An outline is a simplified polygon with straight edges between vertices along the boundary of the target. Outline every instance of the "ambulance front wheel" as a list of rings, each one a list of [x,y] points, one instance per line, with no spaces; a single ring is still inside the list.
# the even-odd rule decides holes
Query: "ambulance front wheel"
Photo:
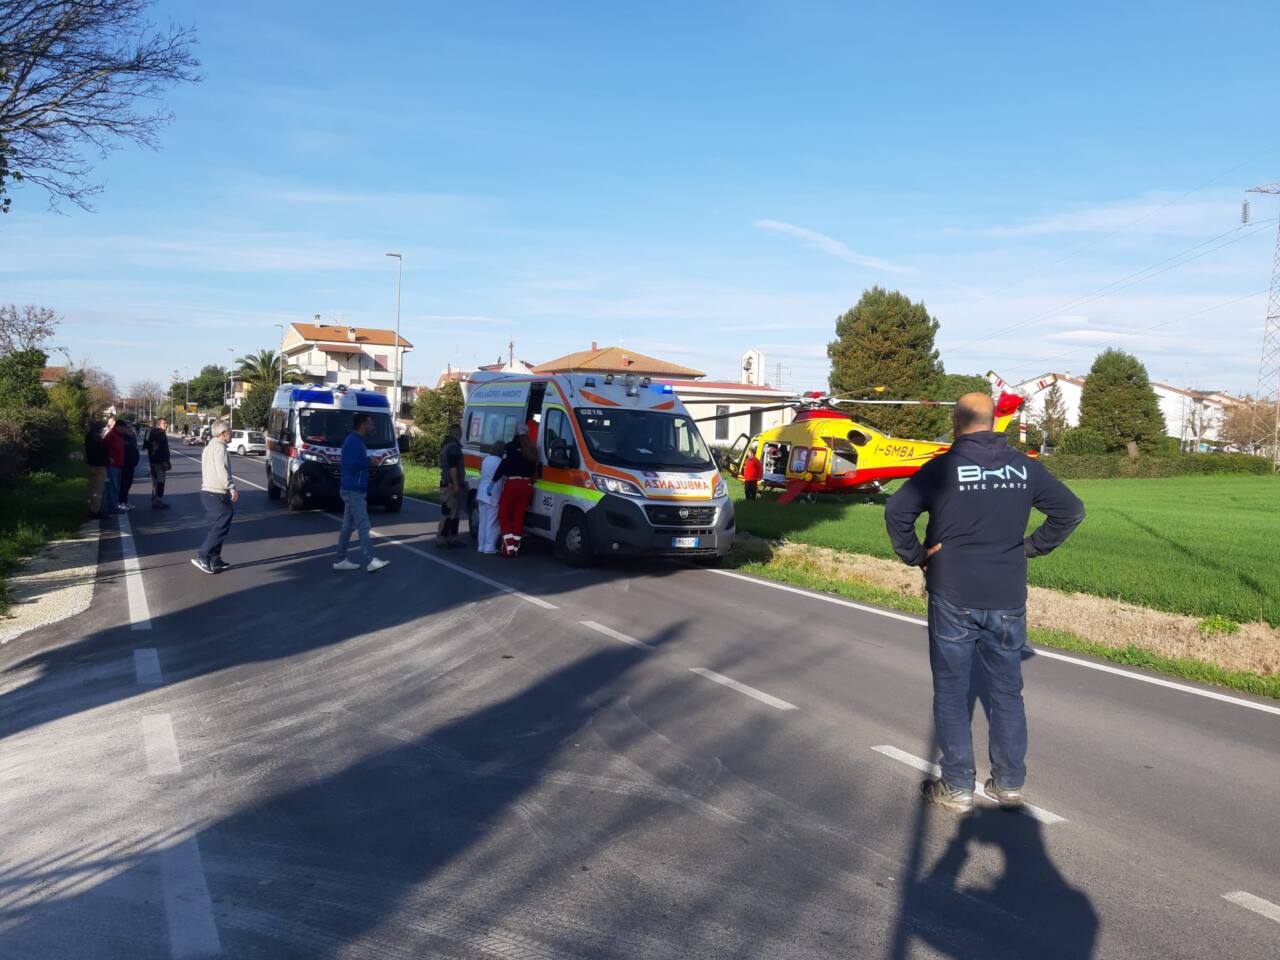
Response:
[[[470,498],[468,512],[468,527],[470,535],[473,541],[478,542],[480,534],[480,513],[478,503],[473,492]]]
[[[566,508],[562,516],[559,532],[556,541],[556,554],[562,560],[576,566],[587,566],[592,562],[593,554],[587,522],[585,515],[576,509]]]
[[[280,489],[275,484],[273,480],[270,468],[268,467],[266,473],[266,490],[269,500],[276,501],[280,499],[281,493]]]

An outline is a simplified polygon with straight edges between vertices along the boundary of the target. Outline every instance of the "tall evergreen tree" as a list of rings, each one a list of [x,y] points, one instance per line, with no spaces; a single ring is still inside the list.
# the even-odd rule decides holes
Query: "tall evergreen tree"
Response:
[[[1056,446],[1062,435],[1068,427],[1066,403],[1058,383],[1053,383],[1045,394],[1042,414],[1039,424],[1046,443],[1051,446]]]
[[[904,399],[939,398],[944,373],[934,341],[939,325],[922,303],[913,303],[903,294],[876,286],[865,292],[857,304],[836,320],[837,339],[829,343],[827,352],[831,362],[830,387],[833,394],[858,398]],[[945,432],[948,416],[945,408],[910,406],[870,406],[857,409],[857,417],[893,435],[913,437],[932,437]]]
[[[1108,349],[1096,357],[1082,390],[1080,409],[1080,425],[1099,434],[1109,450],[1123,450],[1131,442],[1148,449],[1165,434],[1165,421],[1144,366],[1134,355],[1115,349]]]

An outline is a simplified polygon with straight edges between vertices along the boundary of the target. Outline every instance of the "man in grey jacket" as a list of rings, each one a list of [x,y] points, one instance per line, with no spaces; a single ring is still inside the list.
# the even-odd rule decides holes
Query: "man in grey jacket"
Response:
[[[215,574],[231,567],[221,559],[222,546],[230,530],[238,495],[231,472],[228,445],[232,430],[227,422],[220,420],[213,424],[210,441],[202,452],[201,467],[201,497],[210,526],[197,555],[191,562],[204,573]]]

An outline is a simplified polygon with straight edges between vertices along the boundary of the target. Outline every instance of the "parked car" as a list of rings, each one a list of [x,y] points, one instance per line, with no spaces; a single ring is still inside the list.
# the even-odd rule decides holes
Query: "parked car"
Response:
[[[250,455],[266,455],[265,437],[261,431],[249,430],[233,430],[228,446],[231,451],[241,456]]]

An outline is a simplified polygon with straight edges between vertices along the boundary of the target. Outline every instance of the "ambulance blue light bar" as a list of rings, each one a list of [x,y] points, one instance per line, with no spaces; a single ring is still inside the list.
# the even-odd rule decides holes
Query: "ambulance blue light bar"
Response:
[[[359,390],[343,392],[335,395],[334,391],[326,389],[294,388],[291,393],[291,399],[295,402],[334,404],[336,397],[347,396],[353,397],[359,406],[389,409],[390,405],[387,397],[376,392]]]

